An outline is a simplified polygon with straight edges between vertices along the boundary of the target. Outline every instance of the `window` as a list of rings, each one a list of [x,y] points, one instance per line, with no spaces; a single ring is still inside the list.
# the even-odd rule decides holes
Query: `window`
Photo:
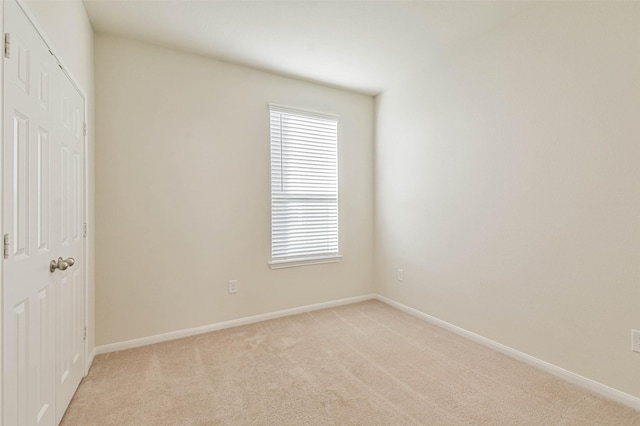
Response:
[[[337,130],[338,118],[335,116],[270,105],[271,163],[271,208],[272,258],[270,264],[273,268],[340,261],[338,248],[338,190],[337,167]]]

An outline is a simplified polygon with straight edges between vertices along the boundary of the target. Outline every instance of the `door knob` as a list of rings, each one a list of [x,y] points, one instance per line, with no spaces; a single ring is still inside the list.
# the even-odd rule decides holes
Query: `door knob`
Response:
[[[64,259],[60,257],[56,260],[52,260],[50,263],[50,272],[54,273],[56,269],[65,270],[69,267],[74,265],[75,261],[75,259],[71,257]]]

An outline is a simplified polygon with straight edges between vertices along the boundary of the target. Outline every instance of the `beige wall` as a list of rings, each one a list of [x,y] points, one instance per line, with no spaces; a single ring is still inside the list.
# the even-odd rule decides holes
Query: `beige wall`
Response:
[[[102,345],[226,320],[369,293],[372,287],[373,256],[372,179],[373,98],[304,82],[136,42],[132,40],[97,34],[95,38],[97,134],[97,251],[96,288],[97,344]],[[270,179],[268,102],[339,114],[340,246],[343,257],[342,263],[272,270],[266,265],[270,258]],[[227,294],[227,281],[239,279],[239,293]]]
[[[30,0],[19,2],[31,10],[41,31],[65,66],[67,71],[85,94],[87,103],[87,122],[88,126],[87,159],[89,172],[88,177],[88,222],[89,226],[88,241],[89,250],[86,262],[89,272],[88,293],[88,346],[90,352],[95,345],[95,292],[93,268],[95,256],[94,221],[95,214],[94,209],[95,204],[94,143],[94,80],[93,57],[93,31],[82,2],[78,0],[62,1],[36,1]]]
[[[640,329],[640,117],[640,3],[543,3],[502,27],[480,37],[433,68],[397,85],[377,98],[376,189],[376,286],[379,293],[439,318],[589,378],[640,397],[640,354],[630,351],[630,329]],[[395,281],[396,268],[404,268],[405,282]]]

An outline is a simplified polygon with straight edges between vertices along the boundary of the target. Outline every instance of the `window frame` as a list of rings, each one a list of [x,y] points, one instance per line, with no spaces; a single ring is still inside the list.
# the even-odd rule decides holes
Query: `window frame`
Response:
[[[270,200],[271,204],[270,217],[270,227],[271,255],[268,264],[271,269],[276,269],[310,265],[314,265],[341,262],[342,257],[340,250],[340,225],[339,178],[339,117],[334,114],[329,114],[300,108],[296,108],[270,103],[268,105],[269,115],[270,171]],[[273,155],[274,151],[273,116],[274,112],[280,114],[287,114],[294,116],[315,119],[327,120],[335,122],[335,200],[336,222],[335,226],[336,252],[306,256],[274,258],[274,166]],[[280,137],[282,137],[282,128],[280,128]]]

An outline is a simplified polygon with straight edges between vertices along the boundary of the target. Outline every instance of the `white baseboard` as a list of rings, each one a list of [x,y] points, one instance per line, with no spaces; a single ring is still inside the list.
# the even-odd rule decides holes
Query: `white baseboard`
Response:
[[[191,328],[146,337],[120,342],[99,346],[93,349],[90,359],[92,363],[94,356],[111,352],[135,348],[143,346],[182,338],[228,328],[238,326],[250,324],[271,319],[314,311],[338,306],[360,302],[376,298],[375,294],[368,294],[366,295],[353,297],[309,305],[262,314]]]
[[[383,296],[376,294],[374,298],[380,301],[416,317],[488,347],[506,355],[529,364],[574,384],[575,384],[602,396],[640,411],[640,399],[634,396],[587,378],[579,375],[555,365],[539,359],[497,342],[437,318]]]

